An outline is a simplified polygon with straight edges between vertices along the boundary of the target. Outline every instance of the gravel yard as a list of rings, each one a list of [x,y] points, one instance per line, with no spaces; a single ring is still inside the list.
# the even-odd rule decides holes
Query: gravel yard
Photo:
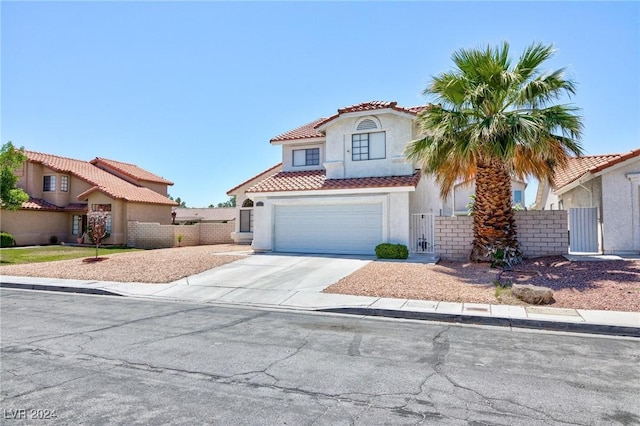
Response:
[[[399,262],[375,261],[324,290],[329,293],[417,299],[439,301],[468,302],[496,304],[524,304],[504,290],[497,295],[493,282],[497,277],[498,271],[485,264],[463,263],[442,261],[437,265],[429,265]],[[94,263],[85,263],[80,259],[42,263],[4,266],[0,267],[0,274],[9,275],[125,282],[166,283],[238,260],[251,251],[250,246],[220,245],[161,249],[109,255],[106,261]],[[570,262],[562,257],[547,257],[527,261],[514,271],[503,274],[502,281],[507,281],[546,286],[554,290],[555,303],[550,306],[557,307],[640,312],[640,261]]]
[[[351,294],[384,297],[418,299],[437,301],[468,302],[494,304],[525,304],[509,294],[509,290],[502,291],[498,300],[493,282],[497,277],[498,270],[492,269],[486,264],[451,262],[443,261],[436,265],[375,261],[324,290],[329,293]],[[570,262],[563,257],[558,256],[527,260],[512,272],[503,273],[501,281],[550,287],[554,292],[555,303],[551,307],[640,312],[640,261]]]
[[[233,252],[251,251],[250,246],[240,246],[227,244],[217,245],[173,248],[141,251],[109,255],[106,261],[91,263],[86,263],[79,259],[40,263],[4,266],[0,267],[0,274],[7,275],[57,278],[124,282],[167,283],[217,267],[243,258],[242,254],[234,255]]]

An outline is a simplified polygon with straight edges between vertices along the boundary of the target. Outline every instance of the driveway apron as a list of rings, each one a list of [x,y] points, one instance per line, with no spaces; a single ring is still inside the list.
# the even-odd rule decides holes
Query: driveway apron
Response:
[[[374,257],[282,254],[270,254],[252,254],[243,259],[178,281],[174,285],[155,294],[155,296],[195,299],[202,301],[218,301],[222,302],[278,305],[293,297],[320,293],[323,289],[356,271],[372,261]]]

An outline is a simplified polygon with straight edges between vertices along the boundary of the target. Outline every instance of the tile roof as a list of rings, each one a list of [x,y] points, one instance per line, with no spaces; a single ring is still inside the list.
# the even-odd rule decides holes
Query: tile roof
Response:
[[[596,173],[621,162],[634,157],[640,157],[640,148],[623,154],[608,154],[574,157],[570,158],[566,167],[557,171],[553,180],[553,188],[559,189],[577,180],[588,173]]]
[[[30,197],[28,201],[22,203],[22,209],[33,210],[42,210],[59,211],[63,211],[63,208],[57,206],[42,199]]]
[[[262,177],[265,177],[270,173],[274,174],[280,171],[281,171],[282,163],[279,163],[274,166],[262,172],[255,176],[250,178],[229,190],[227,191],[227,195],[232,195],[232,193],[241,187],[249,183],[254,180],[256,180]]]
[[[418,171],[412,175],[337,179],[327,179],[326,174],[324,170],[314,170],[312,171],[288,172],[280,172],[273,175],[253,186],[245,192],[250,193],[273,192],[321,190],[356,189],[369,188],[380,188],[416,186],[420,179],[420,172]]]
[[[119,172],[136,180],[140,181],[155,182],[169,185],[173,185],[173,182],[172,182],[152,173],[133,164],[97,157],[95,159],[90,161],[90,163],[100,167],[100,165],[105,165]]]
[[[236,214],[236,209],[232,207],[227,207],[223,208],[176,208],[172,210],[176,212],[176,221],[230,221],[235,220]]]
[[[21,207],[22,209],[31,210],[63,211],[68,212],[87,212],[87,203],[73,203],[63,207],[60,207],[47,201],[43,199],[38,198],[30,197],[28,201],[23,203]]]
[[[429,106],[425,105],[410,107],[402,107],[397,105],[397,102],[379,101],[370,101],[341,108],[338,109],[336,114],[329,117],[323,117],[277,136],[271,139],[270,142],[294,140],[317,138],[324,137],[324,134],[317,130],[318,127],[329,122],[346,113],[372,111],[384,109],[389,109],[414,115],[417,115]]]
[[[271,139],[270,142],[282,141],[291,140],[308,139],[315,138],[321,138],[325,135],[316,130],[316,126],[327,118],[322,117],[311,122],[292,130],[288,131]]]
[[[86,161],[74,159],[30,151],[25,151],[25,154],[30,162],[41,164],[51,169],[61,173],[68,173],[73,175],[94,186],[78,196],[79,201],[83,199],[91,193],[97,191],[104,193],[113,198],[127,201],[154,204],[175,205],[178,204],[166,197],[147,188],[137,186],[118,177]]]
[[[400,112],[416,115],[428,107],[426,106],[428,105],[412,107],[402,107],[397,105],[397,102],[381,101],[371,101],[340,108],[339,108],[337,113],[321,121],[315,126],[316,128],[337,118],[342,114],[356,112],[362,112],[379,110],[384,109],[391,109]]]

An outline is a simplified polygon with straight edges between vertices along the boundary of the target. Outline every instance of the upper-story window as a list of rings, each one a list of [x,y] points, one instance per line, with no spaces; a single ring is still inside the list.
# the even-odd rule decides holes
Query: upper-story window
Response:
[[[319,148],[313,148],[309,149],[293,150],[293,167],[302,166],[306,166],[319,165],[320,155]]]
[[[52,192],[56,191],[56,176],[44,176],[43,179],[43,191],[46,192]]]
[[[64,192],[68,192],[69,188],[69,176],[63,175],[60,180],[60,191]]]
[[[382,159],[386,158],[386,139],[385,132],[377,132],[373,133],[352,134],[352,160],[355,161],[371,160],[376,159]]]

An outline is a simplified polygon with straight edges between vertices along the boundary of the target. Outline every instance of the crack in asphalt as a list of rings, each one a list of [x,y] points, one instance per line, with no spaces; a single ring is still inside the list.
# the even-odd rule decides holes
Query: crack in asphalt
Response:
[[[155,339],[144,340],[130,346],[130,348],[138,348],[153,343],[169,340],[174,338],[197,335],[207,332],[221,330],[236,326],[269,315],[269,312],[261,312],[253,316],[236,320],[234,320],[224,324],[219,324],[209,327],[197,330],[182,333],[167,335],[167,336]]]
[[[183,310],[144,317],[133,320],[127,321],[121,323],[103,327],[87,330],[83,330],[40,339],[24,341],[26,343],[32,344],[50,340],[57,339],[92,333],[114,329],[145,321],[169,317],[174,315],[201,310],[212,309],[208,305],[199,307]]]

